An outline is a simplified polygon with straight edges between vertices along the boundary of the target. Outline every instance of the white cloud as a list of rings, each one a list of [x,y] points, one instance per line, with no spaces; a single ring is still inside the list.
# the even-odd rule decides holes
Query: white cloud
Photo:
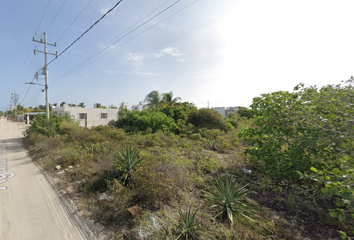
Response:
[[[130,52],[131,53],[128,53],[126,58],[129,62],[130,60],[131,69],[132,67],[131,71],[126,71],[125,73],[144,76],[150,75],[154,75],[154,73],[147,71],[146,70],[144,61],[143,61],[146,57],[146,55],[138,53],[134,53]]]
[[[102,13],[102,15],[108,12],[115,4],[114,2],[107,0],[105,0],[100,2],[99,11],[101,15]],[[108,14],[114,16],[116,12],[112,11]]]
[[[173,57],[177,57],[177,58],[182,56],[186,54],[181,52],[180,52],[178,48],[174,47],[167,47],[163,49],[158,52],[153,54],[154,57],[156,58],[160,58],[165,55],[169,55]],[[179,61],[182,62],[184,61]]]
[[[110,45],[105,43],[99,42],[96,43],[99,49],[103,50],[107,49],[108,50],[112,50],[118,48],[118,46],[119,45],[115,44]]]
[[[107,72],[106,70],[106,73],[111,74],[116,74],[118,72],[116,71],[112,71],[108,70]]]
[[[162,53],[167,54],[165,55],[170,55],[175,57],[179,57],[184,55],[186,53],[181,53],[178,48],[172,47],[167,47],[159,51]]]
[[[84,76],[89,77],[94,76],[91,74],[87,74]]]

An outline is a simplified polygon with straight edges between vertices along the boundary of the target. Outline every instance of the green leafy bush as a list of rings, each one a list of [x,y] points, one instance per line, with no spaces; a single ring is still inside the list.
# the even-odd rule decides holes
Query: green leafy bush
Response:
[[[300,175],[304,176],[314,181],[316,186],[320,189],[322,194],[328,198],[334,203],[336,207],[329,210],[330,216],[337,219],[342,222],[346,220],[350,223],[349,225],[353,226],[354,222],[354,158],[344,155],[337,164],[330,164],[326,167],[320,170],[314,167],[311,168],[312,173],[308,175],[304,175],[300,173]],[[354,227],[352,227],[352,231],[354,231]]]
[[[194,109],[189,112],[187,122],[192,124],[198,128],[216,129],[228,131],[227,121],[223,119],[222,115],[217,112],[217,111],[210,109],[203,108],[201,109]]]
[[[29,129],[26,130],[25,135],[33,134],[34,133],[52,137],[58,133],[60,123],[65,121],[66,122],[73,122],[73,120],[68,117],[59,116],[51,114],[50,112],[50,117],[48,123],[46,120],[46,115],[44,114],[39,114],[35,116],[35,120],[34,121],[31,125]]]
[[[334,163],[338,161],[342,150],[349,151],[353,151],[354,127],[352,116],[354,115],[354,88],[350,83],[343,85],[329,85],[321,88],[313,87],[305,88],[301,85],[297,86],[294,93],[280,91],[268,94],[264,94],[260,97],[254,98],[252,108],[260,114],[255,120],[254,127],[244,128],[239,135],[250,145],[244,153],[255,157],[250,159],[252,163],[260,169],[273,177],[294,179],[298,179],[297,171],[303,172],[309,171],[310,167],[321,168],[326,164],[330,162]],[[346,145],[345,149],[339,148],[342,144]]]
[[[173,118],[168,117],[165,113],[161,112],[157,109],[145,109],[147,110],[139,111],[135,110],[131,111],[120,111],[118,120],[116,126],[120,128],[127,129],[125,130],[131,131],[135,129],[137,131],[144,132],[148,130],[146,129],[151,129],[152,132],[157,132],[155,131],[161,130],[169,132],[175,132],[178,130],[178,126],[174,122]]]

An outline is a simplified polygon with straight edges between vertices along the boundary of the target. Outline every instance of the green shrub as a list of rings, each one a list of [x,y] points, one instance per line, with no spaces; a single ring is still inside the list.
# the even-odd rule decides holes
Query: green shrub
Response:
[[[155,209],[159,207],[160,202],[168,202],[173,198],[176,193],[176,189],[171,179],[167,178],[164,172],[158,171],[158,166],[150,162],[145,162],[142,166],[132,173],[131,178],[131,183],[129,187],[134,193],[134,198],[136,202],[144,206],[148,209]]]
[[[73,120],[68,117],[64,117],[51,114],[50,112],[50,117],[48,123],[46,120],[46,115],[44,114],[37,114],[34,121],[31,125],[30,128],[25,131],[25,135],[33,134],[35,133],[44,135],[52,137],[58,133],[60,123],[65,121],[66,122],[73,122]]]
[[[197,134],[191,134],[189,137],[190,139],[195,140],[200,140],[202,137],[200,133],[195,133]]]
[[[155,132],[159,130],[175,132],[178,130],[178,126],[174,122],[173,118],[168,117],[165,113],[157,111],[159,109],[148,109],[141,111],[136,110],[127,112],[122,112],[119,116],[117,123],[117,127],[125,129],[125,131],[133,131],[134,129],[141,132]]]
[[[203,109],[194,109],[189,112],[187,122],[192,124],[198,128],[217,129],[227,131],[228,129],[227,122],[223,118],[221,114],[220,114],[216,111],[215,110],[202,108]]]
[[[313,167],[320,169],[329,163],[336,163],[341,156],[342,151],[354,152],[354,128],[352,117],[354,114],[354,97],[354,86],[337,84],[339,85],[329,85],[318,89],[316,86],[305,88],[301,85],[296,87],[293,93],[281,91],[263,95],[253,99],[252,109],[256,110],[260,114],[256,118],[253,127],[246,128],[241,131],[239,136],[243,138],[250,146],[245,150],[245,154],[256,157],[251,163],[271,176],[277,178],[298,179],[297,171],[303,172],[307,172]],[[345,148],[340,147],[344,144]]]

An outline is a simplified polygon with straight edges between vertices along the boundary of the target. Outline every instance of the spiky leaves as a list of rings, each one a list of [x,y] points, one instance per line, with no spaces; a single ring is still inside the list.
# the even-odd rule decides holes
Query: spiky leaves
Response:
[[[180,235],[176,238],[176,240],[181,239],[187,239],[185,240],[192,239],[199,239],[197,236],[197,231],[200,230],[204,230],[201,228],[199,228],[200,223],[194,223],[196,214],[198,211],[192,212],[192,208],[190,206],[189,209],[184,215],[181,209],[180,207],[179,210],[179,214],[181,222],[181,231]]]
[[[247,185],[242,186],[236,183],[236,180],[233,181],[231,175],[227,175],[223,181],[221,178],[214,178],[212,183],[213,189],[202,190],[202,195],[211,206],[211,208],[215,208],[219,211],[215,217],[215,218],[220,217],[227,216],[231,223],[233,223],[235,218],[239,217],[245,220],[253,226],[256,222],[256,218],[260,218],[256,212],[260,210],[259,208],[255,207],[248,203],[244,201],[244,196],[250,191],[246,189]]]
[[[136,148],[129,145],[125,149],[121,148],[121,151],[116,153],[115,155],[115,159],[113,163],[113,164],[118,170],[122,170],[124,172],[124,176],[122,178],[123,185],[127,185],[129,179],[132,171],[136,169],[137,165],[142,162],[145,158],[138,159],[140,151]]]

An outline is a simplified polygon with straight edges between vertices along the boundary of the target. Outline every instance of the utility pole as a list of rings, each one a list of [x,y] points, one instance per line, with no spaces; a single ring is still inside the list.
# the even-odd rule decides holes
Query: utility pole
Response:
[[[53,44],[47,43],[47,39],[46,32],[44,32],[44,42],[41,38],[40,41],[36,40],[33,36],[33,41],[36,42],[44,44],[44,51],[41,51],[34,49],[34,53],[36,56],[36,52],[40,52],[45,54],[45,64],[44,68],[45,76],[45,83],[46,101],[46,121],[49,122],[49,106],[48,87],[48,73],[47,58],[47,54],[55,55],[57,58],[57,52],[55,53],[51,53],[47,52],[47,45],[53,46],[56,47],[56,43]]]
[[[11,107],[14,106],[15,112],[15,118],[17,122],[17,105],[19,98],[19,94],[16,94],[16,92],[12,93],[11,94]]]

